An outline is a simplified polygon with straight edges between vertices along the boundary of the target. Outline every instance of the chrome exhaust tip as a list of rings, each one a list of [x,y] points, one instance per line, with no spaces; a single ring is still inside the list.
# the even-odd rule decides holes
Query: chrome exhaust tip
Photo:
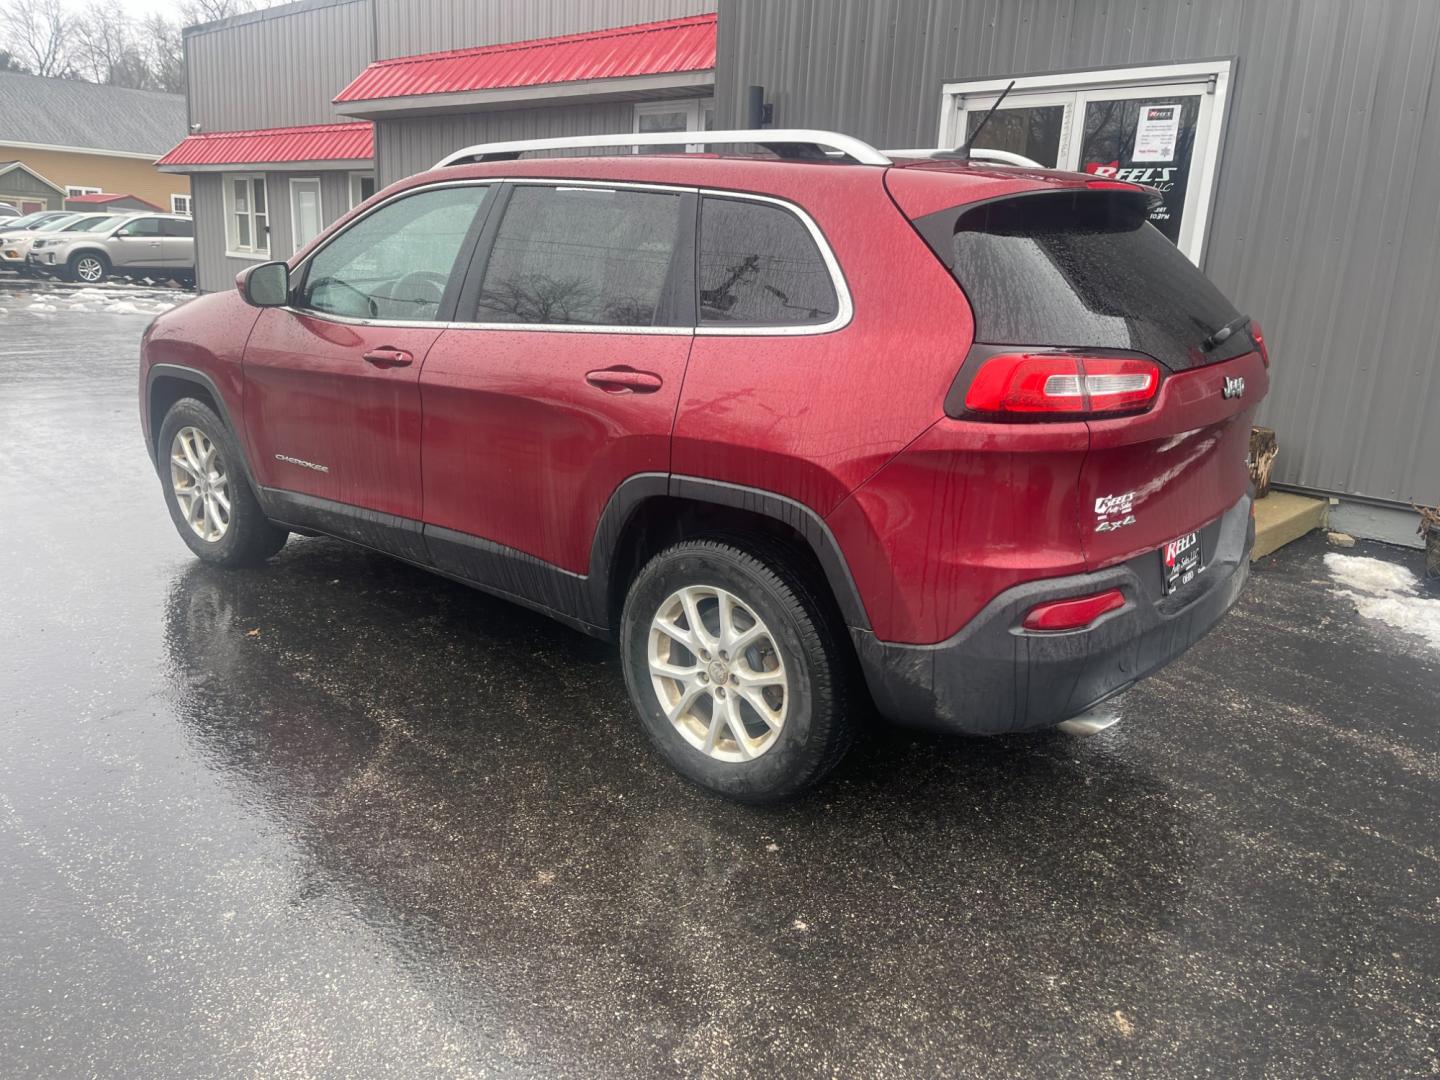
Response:
[[[1104,731],[1119,721],[1120,716],[1112,710],[1096,708],[1056,725],[1059,731],[1075,737],[1090,737]]]

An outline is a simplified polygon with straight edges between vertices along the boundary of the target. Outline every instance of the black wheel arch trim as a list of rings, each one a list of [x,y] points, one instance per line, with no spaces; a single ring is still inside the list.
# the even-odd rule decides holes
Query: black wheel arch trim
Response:
[[[840,548],[828,525],[815,511],[796,500],[772,492],[733,483],[673,474],[649,473],[632,476],[618,486],[608,502],[595,532],[590,563],[591,602],[600,622],[608,622],[607,608],[611,574],[615,565],[616,546],[628,521],[646,499],[665,495],[699,502],[734,507],[774,519],[794,529],[806,542],[817,559],[846,624],[854,629],[869,630],[871,626],[858,590]]]
[[[201,370],[181,365],[160,362],[151,365],[146,375],[145,392],[142,403],[142,428],[145,434],[147,451],[159,476],[161,467],[160,457],[156,442],[158,438],[158,426],[164,419],[150,414],[155,382],[162,376],[196,384],[207,392],[214,403],[221,420],[225,424],[239,449],[240,463],[252,490],[268,514],[271,510],[263,488],[257,484],[247,456],[242,430],[237,426],[229,412],[226,399],[211,376]]]

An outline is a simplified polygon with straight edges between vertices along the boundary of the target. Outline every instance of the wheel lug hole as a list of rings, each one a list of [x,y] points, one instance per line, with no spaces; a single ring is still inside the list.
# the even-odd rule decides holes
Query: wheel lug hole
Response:
[[[708,673],[702,671],[699,674],[699,678],[700,682],[705,683],[709,681]]]
[[[726,689],[722,686],[716,688],[716,693],[718,697],[723,698],[726,696]]]
[[[700,655],[701,655],[702,660],[708,661],[711,659],[711,655],[708,651],[702,650]]]

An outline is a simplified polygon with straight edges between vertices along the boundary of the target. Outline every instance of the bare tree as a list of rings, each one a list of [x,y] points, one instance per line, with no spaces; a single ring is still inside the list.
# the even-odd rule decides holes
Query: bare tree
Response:
[[[186,93],[186,74],[181,26],[157,14],[149,17],[142,22],[140,32],[148,54],[154,87],[167,93]]]
[[[179,7],[184,25],[215,21],[269,6],[269,2],[257,2],[257,0],[183,0]]]
[[[29,69],[7,49],[0,48],[0,72],[29,73]]]
[[[116,0],[104,4],[95,3],[73,24],[74,62],[77,73],[87,80],[99,83],[142,89],[154,88],[155,82],[151,61],[133,23]]]
[[[70,49],[71,20],[59,0],[5,0],[0,7],[0,40],[32,73],[43,76],[62,76],[71,74]]]

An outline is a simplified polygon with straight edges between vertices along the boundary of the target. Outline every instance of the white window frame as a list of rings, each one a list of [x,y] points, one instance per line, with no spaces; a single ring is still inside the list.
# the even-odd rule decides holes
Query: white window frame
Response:
[[[1137,96],[1149,87],[1174,92],[1183,84],[1186,95],[1200,91],[1201,105],[1197,125],[1190,189],[1187,195],[1180,250],[1196,264],[1201,265],[1215,194],[1234,63],[1233,57],[1204,61],[1019,76],[1001,108],[1071,102],[1062,136],[1060,168],[1077,167],[1079,143],[1074,136],[1081,124],[1088,101]],[[1011,81],[1008,77],[943,83],[937,146],[955,146],[964,140],[970,110],[987,110]]]
[[[319,236],[324,231],[326,223],[324,210],[323,185],[319,176],[307,176],[303,177],[290,177],[288,185],[292,253],[298,251],[311,241],[300,242],[298,235],[298,209],[296,200],[297,188],[303,185],[313,185],[316,195],[316,203],[319,220],[319,227],[315,235]]]
[[[682,112],[686,114],[686,131],[704,131],[704,113],[707,108],[714,112],[715,106],[715,97],[707,98],[681,98],[637,103],[634,107],[632,126],[632,133],[640,133],[641,116]],[[687,152],[699,152],[704,148],[697,144],[687,144],[685,148]],[[642,152],[642,148],[637,146],[631,151],[638,154]]]
[[[184,193],[171,193],[170,198],[171,213],[186,216],[192,216],[193,210],[193,195]],[[182,202],[184,208],[180,209]]]
[[[349,209],[352,209],[365,201],[361,196],[361,182],[365,179],[369,179],[375,182],[377,193],[379,189],[377,175],[371,171],[361,171],[348,173],[348,187]]]
[[[225,216],[226,256],[256,261],[267,261],[270,257],[270,236],[269,221],[273,208],[266,175],[262,173],[227,173],[223,175],[224,182],[223,197]],[[246,181],[251,185],[248,200],[248,215],[251,239],[251,246],[240,246],[236,225],[237,213],[234,196],[234,185],[236,181]],[[254,186],[258,183],[264,187],[266,210],[262,216],[255,211]],[[258,219],[263,217],[265,223],[263,247],[258,241],[261,235]]]
[[[66,185],[66,199],[86,195],[98,194],[102,193],[102,189],[98,187],[78,186]]]

